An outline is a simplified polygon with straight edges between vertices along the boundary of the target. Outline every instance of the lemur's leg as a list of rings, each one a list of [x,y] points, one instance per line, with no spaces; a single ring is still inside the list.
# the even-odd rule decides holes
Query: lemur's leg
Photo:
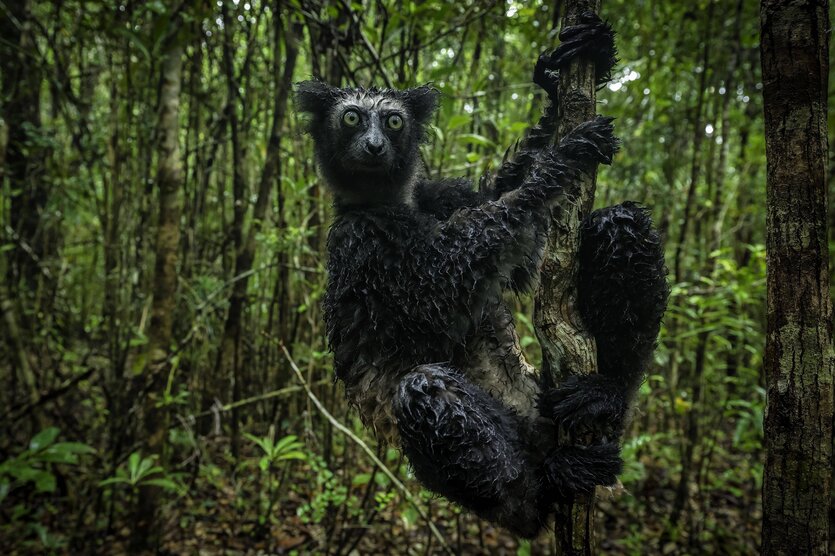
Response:
[[[615,435],[620,434],[630,399],[637,389],[651,360],[669,292],[663,250],[658,234],[653,228],[648,210],[635,203],[626,203],[592,212],[583,223],[579,256],[578,307],[586,326],[596,339],[599,374],[586,377],[574,377],[543,396],[554,418],[568,428],[587,426]]]
[[[422,365],[402,378],[395,398],[394,407],[403,450],[408,457],[416,476],[427,488],[524,537],[534,537],[544,524],[557,496],[590,491],[598,484],[613,485],[621,467],[617,443],[587,447],[568,446],[558,448],[541,439],[553,436],[537,434],[533,423],[523,419],[479,388],[453,369],[440,365]]]

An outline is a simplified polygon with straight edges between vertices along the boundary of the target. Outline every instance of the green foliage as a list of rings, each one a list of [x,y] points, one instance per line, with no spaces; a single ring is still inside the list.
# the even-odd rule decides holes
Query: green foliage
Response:
[[[310,459],[310,466],[315,478],[316,488],[309,502],[302,504],[297,511],[299,517],[306,523],[321,523],[329,509],[337,509],[347,505],[349,510],[357,507],[357,498],[349,495],[348,489],[327,466],[323,459],[316,457]]]
[[[13,490],[31,484],[37,493],[51,493],[55,491],[56,485],[55,465],[61,465],[76,466],[79,462],[79,457],[96,453],[91,447],[83,443],[75,442],[56,442],[61,430],[56,427],[47,427],[31,438],[28,447],[17,455],[0,463],[0,505]]]
[[[272,517],[272,509],[279,498],[281,482],[278,476],[279,466],[282,462],[297,461],[304,461],[308,459],[308,455],[304,450],[304,445],[298,441],[296,435],[288,435],[277,440],[275,438],[275,427],[271,425],[267,437],[258,437],[245,432],[244,436],[260,448],[263,454],[257,461],[257,465],[262,475],[262,486],[259,490],[260,512],[258,518],[259,525],[266,525]],[[245,460],[241,465],[245,467],[249,464]]]
[[[4,531],[14,531],[20,536],[17,540],[26,550],[39,552],[65,549],[67,543],[65,534],[38,520],[56,513],[55,505],[46,501],[55,498],[59,475],[70,479],[84,472],[79,469],[83,457],[95,455],[95,450],[86,444],[78,442],[56,442],[61,432],[57,427],[47,427],[31,438],[26,449],[0,463],[0,508],[9,519],[3,526]]]
[[[245,432],[244,436],[256,444],[262,450],[264,454],[260,459],[257,466],[264,472],[268,471],[276,464],[282,461],[291,460],[303,460],[307,459],[307,455],[302,450],[303,444],[297,441],[296,435],[288,435],[275,442],[275,430],[274,426],[270,426],[269,432],[268,436],[260,438]]]
[[[538,53],[555,45],[554,2],[430,2],[409,0],[349,3],[229,1],[173,6],[161,1],[115,4],[69,0],[58,3],[30,1],[32,19],[7,29],[31,29],[30,51],[3,57],[3,64],[28,63],[15,86],[28,107],[39,106],[39,118],[18,122],[12,98],[4,98],[0,124],[0,158],[7,162],[0,183],[0,397],[13,416],[31,398],[46,395],[32,412],[40,419],[15,421],[0,449],[0,506],[9,518],[0,542],[11,553],[66,551],[103,552],[125,540],[139,487],[153,486],[178,503],[165,506],[165,524],[180,523],[175,537],[269,553],[380,553],[403,547],[422,554],[441,550],[426,545],[426,525],[414,507],[398,500],[390,480],[310,406],[302,390],[262,399],[266,392],[297,386],[280,346],[287,348],[331,413],[373,447],[374,440],[345,402],[341,387],[331,385],[332,364],[319,311],[325,279],[324,245],[333,207],[313,168],[312,150],[290,103],[279,128],[279,166],[260,226],[252,227],[288,45],[284,40],[295,26],[300,51],[292,81],[318,76],[340,84],[411,86],[432,81],[444,94],[421,151],[429,175],[472,178],[498,167],[505,152],[540,114],[545,97],[529,80]],[[743,0],[737,38],[736,2],[719,1],[691,3],[606,0],[602,15],[617,29],[620,64],[597,96],[598,111],[614,117],[623,145],[612,166],[599,169],[596,207],[633,199],[649,206],[665,242],[673,294],[655,358],[639,393],[633,423],[624,441],[626,495],[606,501],[606,550],[634,554],[680,551],[687,541],[704,552],[756,553],[765,396],[761,374],[765,316],[764,189],[765,155],[758,45],[758,2]],[[137,389],[158,315],[152,314],[159,209],[157,129],[162,49],[173,40],[184,46],[179,135],[183,171],[176,296],[172,340],[159,381]],[[515,542],[420,488],[397,449],[388,445],[378,454],[414,493],[454,548],[470,554],[504,550]],[[160,457],[143,455],[142,419],[149,387],[166,428]],[[514,310],[522,347],[533,364],[542,360],[532,322],[533,300],[521,295]],[[675,528],[664,529],[689,447],[693,447],[686,513]],[[110,478],[85,463],[88,445],[59,442],[56,427],[30,429],[38,421],[55,425],[101,450],[99,466],[121,462]],[[242,242],[253,229],[256,247],[249,271],[237,273]],[[517,545],[519,555],[550,552],[547,539]],[[237,331],[226,326],[234,302],[242,305]],[[14,346],[18,339],[31,376],[24,376]],[[7,331],[8,316],[20,329],[17,340]],[[234,364],[222,371],[219,355],[233,356]],[[247,399],[253,400],[226,412],[218,408]],[[179,545],[164,547],[172,553],[194,551]]]
[[[163,467],[155,464],[158,458],[157,454],[143,458],[139,452],[132,452],[128,458],[127,462],[116,469],[115,475],[98,482],[101,487],[115,485],[128,487],[135,492],[142,486],[155,486],[180,495],[185,494],[187,490],[177,479],[175,475],[167,473]]]

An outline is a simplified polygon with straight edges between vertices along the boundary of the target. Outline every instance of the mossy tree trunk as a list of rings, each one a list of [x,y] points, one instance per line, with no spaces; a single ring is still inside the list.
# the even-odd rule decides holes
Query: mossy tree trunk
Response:
[[[829,537],[829,505],[832,456],[833,380],[832,320],[827,239],[827,118],[829,10],[828,1],[762,0],[761,5],[761,44],[767,165],[767,320],[765,362],[767,397],[765,424],[766,461],[763,488],[763,554],[828,554]]]
[[[169,43],[163,54],[160,75],[159,112],[157,126],[157,165],[156,182],[159,193],[159,213],[156,234],[155,262],[153,284],[153,298],[145,364],[139,379],[145,392],[142,407],[142,436],[145,440],[144,455],[161,455],[164,446],[168,419],[163,405],[166,382],[171,364],[170,357],[173,321],[176,302],[178,251],[180,236],[180,219],[182,208],[181,190],[184,176],[179,141],[180,93],[181,89],[183,48],[177,37],[177,28],[172,28]],[[159,528],[156,522],[161,498],[159,487],[147,485],[140,488],[136,506],[136,521],[131,540],[132,552],[140,552],[156,549],[159,538]],[[180,27],[180,18],[174,16],[170,25]]]

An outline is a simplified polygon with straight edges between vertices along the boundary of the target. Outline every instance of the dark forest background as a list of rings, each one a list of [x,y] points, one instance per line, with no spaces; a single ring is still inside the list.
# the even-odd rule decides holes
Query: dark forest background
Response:
[[[342,386],[334,383],[321,317],[325,241],[332,203],[314,173],[311,144],[292,105],[292,82],[317,76],[332,84],[400,87],[432,82],[444,95],[423,154],[429,174],[477,178],[500,164],[503,153],[539,115],[545,98],[530,80],[538,53],[554,45],[562,2],[374,0],[223,0],[201,3],[0,0],[0,431],[0,545],[5,553],[119,553],[151,542],[173,553],[379,553],[430,554],[447,547],[458,553],[550,553],[553,537],[524,543],[420,489],[396,448],[378,445],[343,400]],[[613,116],[624,145],[613,166],[600,171],[596,206],[632,199],[649,205],[666,245],[672,295],[658,350],[624,446],[623,492],[598,497],[597,534],[602,552],[622,554],[754,553],[759,549],[763,450],[765,290],[765,151],[759,51],[759,4],[754,0],[605,0],[601,15],[615,27],[621,60],[610,83],[598,93],[598,112]],[[516,301],[518,327],[530,360],[539,361],[529,297]],[[152,514],[153,529],[134,527]]]

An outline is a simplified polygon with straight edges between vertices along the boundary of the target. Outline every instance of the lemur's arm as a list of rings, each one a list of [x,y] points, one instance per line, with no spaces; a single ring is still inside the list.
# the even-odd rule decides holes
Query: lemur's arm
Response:
[[[515,269],[524,268],[534,273],[542,254],[540,240],[547,226],[547,207],[565,191],[570,191],[581,174],[593,172],[598,163],[610,163],[617,146],[610,118],[598,117],[577,127],[564,138],[555,150],[548,149],[538,154],[521,185],[497,199],[477,206],[458,210],[447,220],[441,223],[433,240],[446,259],[451,259],[454,268],[468,268],[475,277],[500,275],[507,282],[513,282]]]
[[[560,33],[561,45],[551,53],[544,53],[539,57],[534,70],[533,81],[547,93],[549,98],[545,109],[537,124],[529,129],[512,154],[506,154],[502,166],[488,182],[486,190],[491,192],[492,198],[498,198],[506,192],[514,189],[520,185],[538,153],[552,143],[559,121],[558,108],[559,72],[577,57],[588,57],[594,62],[597,84],[601,85],[610,79],[610,73],[616,62],[616,48],[614,42],[614,32],[609,24],[603,21],[593,11],[582,14],[579,24],[567,28]]]
[[[432,220],[419,224],[426,228],[410,230],[413,240],[404,245],[389,230],[376,230],[372,239],[380,245],[373,249],[355,245],[358,234],[350,229],[331,230],[341,236],[330,253],[332,263],[344,268],[358,265],[357,251],[376,260],[356,271],[368,284],[367,291],[379,291],[382,303],[396,305],[404,314],[404,319],[417,335],[430,331],[442,330],[452,341],[463,341],[473,326],[477,326],[484,307],[500,298],[503,290],[513,281],[515,268],[537,269],[541,253],[537,241],[547,227],[548,207],[585,172],[591,172],[597,164],[610,162],[616,147],[611,120],[600,117],[580,125],[565,137],[557,149],[549,149],[540,154],[522,185],[499,199],[455,210],[448,219]],[[419,225],[405,220],[397,229]]]
[[[421,181],[416,185],[415,198],[419,210],[433,215],[442,220],[447,218],[458,208],[476,206],[489,199],[498,199],[501,195],[518,187],[522,183],[538,154],[552,144],[559,120],[557,109],[558,105],[559,71],[578,56],[589,57],[595,62],[598,85],[606,82],[616,61],[616,49],[614,43],[614,32],[608,23],[602,21],[596,14],[590,12],[584,15],[579,24],[568,28],[560,34],[561,45],[552,52],[541,54],[534,69],[533,82],[548,94],[548,103],[537,124],[530,128],[511,154],[509,149],[499,170],[490,178],[485,177],[486,183],[476,191],[468,180]],[[529,278],[512,281],[528,283]]]

